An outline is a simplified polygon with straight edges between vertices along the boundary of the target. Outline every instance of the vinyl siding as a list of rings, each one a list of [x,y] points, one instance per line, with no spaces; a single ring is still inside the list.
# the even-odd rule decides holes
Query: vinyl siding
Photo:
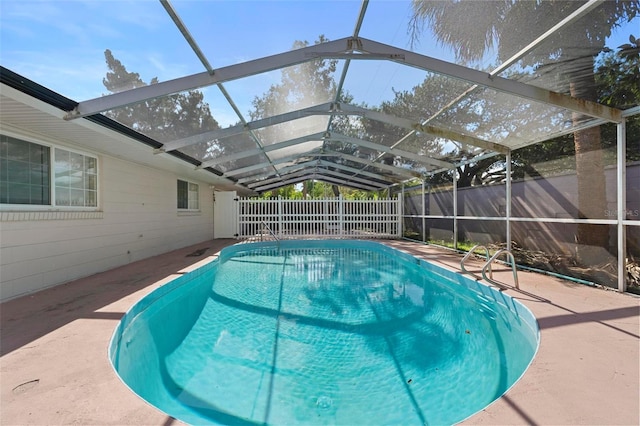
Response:
[[[213,197],[208,183],[188,180],[199,184],[200,211],[184,213],[177,209],[176,180],[185,178],[175,173],[153,168],[106,155],[99,155],[99,212],[16,212],[0,211],[0,300],[6,300],[169,251],[213,238]]]

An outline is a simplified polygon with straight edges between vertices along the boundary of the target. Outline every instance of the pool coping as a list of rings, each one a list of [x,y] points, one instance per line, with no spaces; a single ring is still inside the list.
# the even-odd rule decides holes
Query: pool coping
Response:
[[[119,380],[108,361],[107,348],[116,325],[133,304],[163,284],[196,267],[236,240],[213,240],[127,265],[1,304],[0,367],[0,424],[74,424],[167,425],[180,423],[148,405],[134,394]],[[590,287],[533,272],[519,272],[522,292],[511,289],[504,291],[527,306],[537,318],[541,331],[538,354],[524,376],[501,398],[479,413],[466,420],[462,424],[640,424],[640,381],[639,360],[640,299],[634,296]],[[404,240],[383,241],[394,248],[459,273],[460,254]],[[188,257],[193,251],[207,248],[206,258]],[[510,270],[496,271],[496,278],[508,282]],[[481,263],[470,261],[468,269],[477,273]]]

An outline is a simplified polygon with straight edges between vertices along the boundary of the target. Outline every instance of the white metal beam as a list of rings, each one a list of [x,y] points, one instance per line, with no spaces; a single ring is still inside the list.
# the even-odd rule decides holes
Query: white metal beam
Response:
[[[269,178],[260,179],[259,181],[255,181],[246,186],[253,189],[254,187],[261,186],[275,182],[281,181],[286,178],[290,178],[302,174],[307,174],[311,171],[305,164],[304,166],[296,168],[287,173],[282,173],[281,176]]]
[[[309,135],[269,145],[265,145],[262,149],[253,149],[232,154],[225,156],[218,157],[214,159],[203,162],[200,167],[204,168],[213,166],[224,162],[252,156],[261,152],[269,152],[306,142],[315,141],[321,141],[324,133],[315,133]],[[301,153],[297,155],[302,156],[307,154]]]
[[[402,168],[381,163],[375,163],[370,160],[364,159],[359,157],[330,150],[324,150],[324,153],[328,154],[332,154],[340,157],[346,160],[366,165],[370,167],[388,171],[410,179],[415,178],[421,178],[423,174]]]
[[[315,115],[357,115],[368,119],[385,123],[409,130],[413,130],[474,146],[506,154],[508,148],[499,144],[453,131],[429,125],[423,125],[417,122],[353,105],[342,103],[324,103],[321,104],[282,114],[250,122],[245,125],[241,124],[196,135],[166,143],[156,153],[167,152],[190,145],[219,139],[239,134],[250,130],[254,130]]]
[[[310,174],[320,180],[325,179],[343,186],[350,186],[368,190],[378,190],[389,185],[379,182],[372,182],[367,180],[342,173],[336,170],[330,170],[323,167],[317,167],[317,161],[311,161],[297,166],[303,167],[287,174],[282,174],[282,178],[272,178],[257,182],[252,183],[249,187],[253,190],[258,191],[262,191],[286,185],[293,181],[300,182],[299,178],[302,176],[309,178]],[[313,171],[310,173],[303,173],[306,171]],[[334,164],[328,163],[332,166]]]
[[[314,157],[325,155],[323,154],[320,154],[312,156],[310,155],[303,157],[313,157],[302,162],[293,164],[282,168],[278,169],[278,174],[286,174],[306,168],[310,167],[309,165],[313,163],[319,161]],[[271,173],[260,173],[250,176],[245,177],[238,180],[238,183],[245,183],[249,182],[247,186],[253,185],[255,181],[263,179],[266,177],[270,179],[271,176],[274,176],[274,173],[270,172]],[[295,156],[291,156],[286,158],[277,160],[280,163],[295,160],[297,160],[301,157]],[[276,179],[279,177],[276,176],[272,179]]]
[[[74,119],[106,111],[151,99],[234,80],[314,60],[319,51],[330,55],[352,50],[353,38],[348,37],[332,41],[310,46],[241,63],[215,69],[213,74],[204,72],[145,86],[80,102],[77,107],[66,115],[64,119]]]
[[[331,157],[336,156],[350,161],[368,165],[374,168],[378,168],[382,170],[386,170],[400,176],[411,179],[422,177],[420,173],[381,163],[372,163],[368,160],[335,151],[329,151],[319,152],[314,150],[303,154],[295,154],[272,161],[274,165],[294,160],[305,157],[313,157],[313,160],[306,162],[293,165],[278,170],[279,173],[283,173],[295,168],[298,169],[304,167],[322,157]],[[266,161],[260,165],[254,165],[244,168],[228,172],[227,175],[240,174],[253,170],[259,169],[267,166]],[[273,171],[266,173],[261,173],[251,176],[243,177],[237,181],[242,184],[262,178],[260,177],[273,175]],[[325,163],[334,167],[349,167],[326,161]],[[370,176],[379,178],[386,179],[369,173]],[[253,186],[250,182],[247,186]]]
[[[391,184],[385,184],[378,182],[372,182],[365,179],[360,178],[349,175],[346,175],[337,171],[323,168],[316,169],[316,173],[320,175],[327,175],[334,176],[343,180],[344,182],[344,186],[348,186],[347,182],[357,183],[365,185],[369,187],[380,189],[385,188]]]
[[[422,227],[422,242],[426,242],[426,207],[425,184],[425,180],[421,178],[421,213],[422,219],[421,217]],[[457,245],[454,239],[454,249],[457,249]],[[404,196],[402,201],[404,202]]]
[[[423,156],[394,148],[390,148],[384,145],[342,135],[333,133],[329,139],[352,144],[353,144],[404,157],[414,161],[434,166],[450,169],[454,167],[453,165],[444,161]],[[275,144],[265,146],[261,149],[253,149],[221,157],[203,162],[200,167],[211,167],[226,161],[231,161],[259,154],[264,151],[265,153],[295,145],[301,143],[316,140],[321,140],[323,136],[328,136],[323,133],[318,132],[310,135],[285,141]],[[226,175],[233,175],[243,173],[247,168],[243,168],[241,172],[237,173],[237,170],[227,172]],[[377,167],[379,163],[372,163],[371,167]],[[302,156],[307,155],[306,153],[298,153],[297,156]],[[381,165],[382,168],[387,165]],[[361,173],[366,174],[363,170]],[[277,164],[274,160],[273,164]]]
[[[564,18],[515,54],[490,73],[492,75],[496,75],[503,71],[515,63],[520,59],[535,49],[550,37],[556,34],[566,26],[582,18],[606,1],[607,0],[589,0],[584,4],[573,12]]]
[[[365,176],[371,177],[371,178],[383,181],[388,181],[391,179],[386,179],[385,177],[378,174],[373,173],[369,172],[364,172],[359,169],[337,163],[331,162],[324,160],[319,160],[319,164],[326,167],[331,167],[335,168],[360,175]],[[385,185],[386,186],[389,184]]]
[[[201,62],[205,68],[209,73],[213,73],[213,69],[206,57],[199,47],[187,28],[173,7],[168,0],[160,0],[160,2],[170,16],[174,23],[182,34],[185,39]]]
[[[289,180],[300,175],[304,175],[315,172],[312,168],[306,167],[299,168],[295,170],[292,170],[288,173],[284,173],[277,177],[268,178],[266,179],[262,179],[251,184],[250,188],[252,189],[256,187],[260,187],[269,184],[282,181],[283,180]]]
[[[80,102],[76,108],[65,116],[66,119],[78,118],[154,98],[246,77],[305,62],[317,58],[334,58],[361,59],[383,58],[421,69],[446,75],[506,93],[535,101],[553,105],[573,111],[614,122],[621,122],[621,110],[604,106],[597,103],[571,97],[566,95],[483,72],[363,38],[355,38],[349,37],[258,59],[217,69],[213,74],[205,72]],[[366,53],[353,53],[354,49]]]
[[[287,180],[283,180],[279,182],[254,188],[255,191],[260,192],[267,191],[267,190],[279,188],[287,185],[300,183],[306,180],[313,179],[316,175],[313,173],[309,173]]]
[[[207,142],[243,133],[249,130],[254,130],[306,117],[317,114],[319,115],[326,114],[332,104],[330,103],[325,103],[310,107],[250,122],[245,125],[239,124],[222,129],[212,131],[165,143],[158,151],[161,152],[166,152],[181,148],[190,145],[203,142]]]
[[[324,172],[338,176],[346,180],[360,182],[372,187],[377,187],[384,188],[391,184],[391,182],[372,182],[371,180],[339,172],[341,170],[352,172],[360,172],[357,169],[323,160],[312,159],[312,160],[286,167],[277,171],[281,174],[282,179],[286,179],[289,174],[293,173],[297,173],[305,169],[313,169],[318,173]],[[242,178],[244,182],[252,180],[255,181],[248,184],[247,187],[254,188],[260,186],[264,183],[269,183],[278,180],[278,177],[269,178],[257,182],[261,175],[257,175],[250,178]],[[371,178],[383,181],[387,180],[380,176],[372,173],[366,173]],[[334,168],[339,170],[329,170],[328,167]]]
[[[332,114],[354,115],[358,115],[368,119],[385,123],[409,130],[413,130],[419,132],[463,143],[464,144],[491,150],[502,153],[506,153],[508,148],[497,143],[484,140],[476,137],[429,125],[423,125],[420,123],[381,112],[367,109],[354,105],[341,103],[343,104],[335,104],[332,109]]]
[[[191,145],[205,142],[209,142],[242,133],[248,129],[242,124],[232,126],[204,133],[194,135],[184,138],[165,143],[162,147],[156,150],[156,153],[162,153],[171,151]]]
[[[386,187],[393,184],[395,182],[386,182],[380,176],[373,178],[383,182],[375,182],[368,179],[362,178],[352,174],[346,174],[341,172],[341,170],[348,172],[351,170],[347,170],[341,167],[336,167],[336,165],[331,163],[326,164],[321,161],[320,163],[323,167],[317,169],[326,173],[338,175],[349,181],[354,181],[363,183],[368,184],[372,186]],[[332,170],[327,167],[331,167],[337,170]]]
[[[321,104],[250,122],[245,125],[241,124],[165,143],[163,147],[157,150],[156,153],[168,152],[198,143],[207,142],[235,135],[251,130],[255,130],[315,115],[355,115],[410,130],[426,133],[431,135],[498,152],[502,154],[506,153],[508,148],[502,145],[472,136],[428,125],[424,125],[413,121],[349,104],[327,102]],[[209,167],[224,161],[216,159],[205,163],[202,167]],[[266,151],[268,146],[263,147]]]
[[[338,80],[336,91],[334,97],[334,102],[337,103],[341,100],[344,85],[349,69],[351,61],[347,59],[344,63],[339,81]],[[369,2],[369,0],[362,0],[360,9],[354,30],[352,34],[354,38],[358,37],[361,29],[364,18],[365,17]],[[327,124],[326,131],[328,132],[332,129],[333,121],[334,116],[330,116]],[[326,142],[324,143],[325,147],[326,147]]]
[[[510,252],[512,248],[511,243],[511,227],[512,205],[512,155],[510,151],[506,155],[506,171],[505,200],[506,198],[505,204],[506,248]]]
[[[312,159],[306,161],[287,166],[280,169],[278,171],[279,176],[276,176],[272,173],[261,173],[247,177],[242,179],[246,182],[251,182],[246,185],[249,187],[254,186],[258,184],[264,180],[276,180],[280,177],[287,175],[293,174],[301,171],[305,169],[315,169],[318,160]]]
[[[391,148],[385,145],[347,136],[332,132],[329,139],[332,140],[344,143],[352,144],[365,147],[379,151],[407,158],[414,161],[433,166],[446,168],[449,169],[453,169],[454,167],[451,163],[406,151],[395,148]]]
[[[242,168],[231,170],[225,173],[224,176],[233,176],[245,173],[262,168],[266,168],[270,165],[275,165],[283,163],[294,160],[301,157],[309,156],[313,156],[313,153],[305,154],[299,154],[299,153],[273,160],[271,163],[265,162],[249,166]]]
[[[458,225],[458,184],[459,174],[457,168],[453,173],[453,179],[452,183],[453,185],[453,239],[454,249],[457,250],[458,248],[459,230]]]
[[[272,165],[277,163],[278,162],[271,163],[265,162],[261,162],[263,163],[260,163],[245,167],[231,170],[226,172],[223,176],[227,177],[232,176],[234,176],[245,173],[255,170],[258,170],[264,168],[268,168]]]
[[[506,60],[496,68],[489,73],[490,77],[497,75],[514,64],[527,54],[543,43],[550,37],[557,33],[564,27],[582,18],[606,0],[590,0],[567,16],[519,51]],[[475,84],[469,88],[445,105],[432,115],[421,124],[425,125],[429,123],[476,90],[480,86]],[[600,124],[591,123],[594,126]],[[516,147],[510,146],[512,150]]]
[[[344,182],[341,180],[333,177],[320,174],[316,174],[316,180],[324,181],[328,183],[357,188],[363,189],[369,191],[376,191],[380,189],[379,187],[373,187],[353,182]]]
[[[245,184],[250,187],[255,181],[272,177],[277,178],[278,175],[286,174],[293,170],[298,170],[305,167],[309,167],[309,164],[317,164],[318,158],[325,154],[319,154],[315,155],[311,153],[310,154],[301,156],[293,155],[276,160],[272,163],[275,165],[293,161],[305,160],[280,168],[276,168],[276,172],[270,171],[267,172],[263,171],[238,179],[238,184]],[[257,169],[253,166],[251,166],[245,169],[245,173],[249,169]]]
[[[626,190],[627,186],[626,171],[626,118],[622,122],[617,125],[617,165],[616,172],[617,194],[617,266],[617,277],[618,291],[625,292],[627,288],[626,272],[626,259],[627,255],[626,236],[626,228],[623,221],[626,219],[627,205]]]
[[[363,38],[358,38],[363,51],[372,54],[382,54],[395,55],[394,61],[424,70],[442,74],[512,95],[535,101],[552,105],[593,117],[605,119],[612,122],[620,122],[622,118],[620,110],[602,105],[595,102],[574,98],[570,96],[494,75],[437,59]]]
[[[321,115],[358,115],[369,119],[386,123],[411,130],[421,131],[436,136],[460,142],[464,144],[492,150],[496,152],[506,153],[508,148],[498,144],[448,130],[430,126],[424,126],[418,123],[405,119],[347,104],[324,103],[319,105],[306,108],[272,117],[251,122],[246,125],[238,125],[228,128],[214,131],[167,143],[158,151],[168,151],[192,144],[229,136],[243,132],[248,129],[252,130],[301,118],[316,114]],[[310,135],[275,144],[264,146],[262,150],[256,149],[221,157],[204,162],[201,167],[210,167],[224,162],[257,154],[262,151],[266,152],[303,142],[318,139],[323,133],[315,133]]]
[[[373,182],[367,179],[361,178],[348,174],[342,173],[338,170],[330,170],[326,167],[334,167],[343,170],[350,171],[330,162],[320,160],[320,161],[312,160],[307,162],[287,167],[295,169],[289,173],[282,173],[284,169],[280,170],[282,179],[287,179],[292,174],[298,173],[303,169],[313,169],[316,174],[327,174],[342,178],[345,182],[350,181],[357,182],[375,188],[383,188],[389,186],[390,183],[377,182]],[[252,189],[259,186],[262,186],[263,182],[274,181],[278,178],[271,178],[264,181],[253,183],[249,185]],[[376,175],[372,176],[377,179],[381,179]]]

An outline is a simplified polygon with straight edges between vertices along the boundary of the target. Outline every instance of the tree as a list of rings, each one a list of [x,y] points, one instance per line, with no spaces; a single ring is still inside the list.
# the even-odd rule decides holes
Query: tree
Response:
[[[501,59],[508,58],[523,47],[520,42],[535,39],[543,29],[549,28],[558,21],[558,16],[564,16],[579,7],[582,3],[570,1],[516,1],[512,0],[485,2],[462,0],[452,0],[436,2],[413,0],[413,12],[411,27],[413,41],[418,40],[425,23],[429,24],[436,38],[442,43],[455,49],[457,58],[464,61],[479,61],[487,50],[495,46]],[[546,40],[545,49],[537,49],[522,59],[522,66],[538,69],[551,59],[554,64],[571,64],[558,74],[557,90],[585,100],[597,101],[597,94],[594,73],[595,58],[604,50],[604,43],[613,28],[636,16],[639,8],[638,1],[612,0],[604,3],[589,15],[589,25],[582,28],[575,26]],[[580,218],[601,218],[605,210],[606,201],[602,147],[599,126],[574,132],[574,141]],[[596,264],[600,256],[598,247],[608,248],[608,230],[606,226],[579,224],[576,237],[580,248],[579,259],[585,264]],[[573,120],[576,127],[584,118],[575,112]]]
[[[599,63],[596,74],[596,81],[601,103],[625,109],[640,105],[640,57],[640,38],[629,35],[629,43],[619,46],[617,51],[608,52]],[[640,117],[636,115],[627,119],[626,129],[627,137],[627,147],[626,158],[628,162],[635,161],[640,161]],[[603,127],[603,137],[605,141],[615,141],[617,129],[613,126]]]
[[[640,40],[630,35],[630,43],[619,46],[617,51],[608,51],[597,60],[595,77],[599,103],[622,109],[630,108],[640,104],[640,51]],[[513,151],[512,156],[512,177],[517,180],[528,176],[533,177],[574,171],[575,165],[569,160],[576,154],[572,135],[565,135],[553,139]],[[627,161],[640,161],[640,120],[636,118],[627,119],[627,150],[626,155]],[[606,151],[615,151],[617,141],[617,127],[613,124],[601,125],[601,140],[602,148]],[[544,163],[554,163],[546,167]]]
[[[300,109],[334,100],[336,96],[337,88],[334,76],[337,66],[338,60],[317,59],[297,65],[281,69],[281,82],[272,85],[262,96],[256,96],[252,102],[253,106],[250,116],[252,120],[256,120],[280,114],[286,112]],[[257,130],[256,134],[265,145],[276,143],[315,132],[327,130],[327,116],[320,116],[316,115]],[[340,118],[333,121],[332,130],[339,131],[342,125],[348,122]],[[309,41],[295,41],[291,49],[299,49],[309,46]],[[329,41],[321,34],[314,44],[323,43]],[[338,101],[349,101],[351,97],[344,93]],[[333,191],[335,195],[339,195],[338,187],[334,186]]]
[[[599,62],[595,77],[599,96],[599,102],[606,105],[622,109],[630,108],[640,104],[640,38],[629,35],[629,43],[619,46],[617,52],[612,51],[608,51]]]
[[[163,143],[188,137],[197,134],[219,129],[220,127],[216,120],[212,117],[209,105],[205,102],[203,93],[197,90],[192,90],[185,93],[180,93],[152,99],[106,112],[105,115],[135,130]],[[129,72],[123,64],[113,56],[108,48],[105,52],[105,58],[109,70],[103,80],[103,85],[112,93],[148,85],[140,77],[139,73]],[[180,149],[184,153],[202,161],[215,157],[223,150],[215,141],[211,141],[185,147]],[[154,77],[149,84],[158,84],[158,79]]]
[[[460,93],[465,91],[468,85],[458,80],[454,80],[440,75],[429,74],[422,83],[406,91],[394,92],[394,100],[383,102],[380,108],[385,113],[419,122],[433,115],[451,101],[452,93]],[[437,136],[417,132],[403,142],[402,149],[413,152],[420,156],[426,156],[447,161],[459,161],[465,158],[474,158],[473,148],[453,141],[449,141]],[[463,100],[452,108],[456,113],[449,113],[446,118],[449,125],[463,129],[476,128],[483,119],[480,108],[468,105],[469,101]],[[408,130],[369,120],[364,120],[366,130],[369,137],[377,142],[389,145],[407,136]],[[482,176],[490,166],[497,162],[496,158],[489,158],[457,167],[459,187],[470,186],[472,182],[483,181]],[[432,184],[450,182],[452,178],[451,173],[438,173],[427,178],[428,182]],[[413,168],[423,167],[421,163],[407,159],[401,159],[405,164],[409,164]],[[484,110],[492,107],[484,105]]]
[[[252,120],[256,120],[311,106],[333,100],[337,89],[333,75],[336,70],[338,60],[317,59],[281,69],[281,82],[274,84],[261,96],[255,96],[252,102],[253,110],[249,113]],[[290,122],[279,126],[275,129],[268,128],[262,129],[258,132],[267,144],[278,142],[283,138],[295,134],[296,124]],[[303,48],[309,45],[309,41],[294,41],[292,50]],[[320,44],[328,41],[322,34],[314,44]],[[326,122],[324,117],[311,117],[318,122]]]

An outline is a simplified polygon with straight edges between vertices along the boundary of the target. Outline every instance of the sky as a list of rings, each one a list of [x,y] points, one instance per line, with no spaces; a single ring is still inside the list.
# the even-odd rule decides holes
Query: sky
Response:
[[[108,93],[101,82],[107,71],[103,53],[108,48],[130,71],[139,73],[144,82],[149,82],[154,76],[163,81],[205,71],[203,67],[160,3],[154,0],[1,0],[0,5],[0,64],[55,91],[76,101],[91,99]],[[295,40],[305,40],[311,43],[321,34],[332,40],[352,35],[361,4],[358,0],[310,1],[265,0],[259,1],[237,0],[175,0],[171,3],[214,68],[233,64],[289,50]],[[384,61],[360,61],[351,65],[345,88],[355,97],[355,101],[375,105],[393,98],[393,90],[409,90],[424,79],[426,72]],[[409,1],[393,0],[371,0],[360,36],[409,50],[408,21],[411,11]],[[266,92],[270,85],[280,81],[280,71],[224,84],[246,119],[253,98]],[[202,89],[215,118],[224,126],[236,123],[238,118],[215,87]],[[453,53],[432,40],[427,33],[415,49],[419,53],[449,61],[455,60]],[[627,41],[629,28],[620,31],[609,45],[616,46]],[[495,52],[490,52],[477,66],[488,66],[495,62]]]
[[[0,4],[0,61],[2,65],[74,100],[84,100],[101,96],[107,92],[102,83],[107,70],[103,52],[108,49],[131,71],[138,72],[146,83],[156,76],[161,82],[205,70],[159,2],[143,0],[85,1],[3,0]],[[321,2],[309,1],[173,1],[173,6],[214,68],[233,64],[289,50],[296,39],[313,43],[321,34],[332,40],[352,35],[361,3],[354,0]],[[361,34],[379,41],[383,36],[389,41],[396,41],[398,47],[406,48],[406,28],[402,23],[409,14],[409,2],[389,1],[370,5],[370,20],[366,21]],[[243,113],[249,112],[252,98],[267,91],[270,85],[279,81],[280,71],[224,84]],[[217,119],[222,122],[237,122],[237,118],[229,106],[225,108],[217,88],[208,88],[205,93]],[[361,98],[378,103],[379,89],[365,85],[353,89],[362,93]],[[392,64],[376,64],[370,68],[374,73],[393,74],[397,67]],[[407,73],[415,75],[411,80],[419,82],[425,73],[408,69]],[[381,22],[381,17],[397,24],[388,26]],[[385,91],[391,93],[390,85]]]

